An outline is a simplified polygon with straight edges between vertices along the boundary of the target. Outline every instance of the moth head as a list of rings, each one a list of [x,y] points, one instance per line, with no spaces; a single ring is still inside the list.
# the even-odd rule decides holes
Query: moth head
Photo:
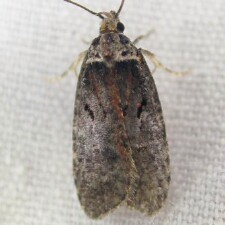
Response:
[[[77,3],[72,0],[64,0],[77,6],[81,8],[82,8],[90,13],[95,15],[102,19],[102,22],[100,28],[100,33],[112,32],[117,33],[123,33],[124,29],[125,29],[124,25],[120,22],[119,17],[119,15],[123,7],[125,0],[122,0],[119,9],[118,8],[117,12],[113,11],[107,12],[100,12],[98,13],[91,10]]]
[[[119,33],[123,33],[123,32],[125,28],[123,24],[124,23],[121,23],[118,17],[118,13],[115,12],[115,11],[112,11],[108,12],[103,12],[100,14],[105,16],[103,20],[102,21],[100,28],[100,33],[106,33],[110,32]]]

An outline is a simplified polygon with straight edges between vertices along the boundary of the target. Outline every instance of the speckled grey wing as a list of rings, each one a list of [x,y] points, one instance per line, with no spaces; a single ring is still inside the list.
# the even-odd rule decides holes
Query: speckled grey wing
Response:
[[[87,65],[83,64],[81,73],[78,84],[77,94],[75,107],[74,128],[74,173],[78,194],[81,204],[88,215],[93,218],[97,218],[102,216],[122,203],[126,202],[128,206],[136,209],[150,215],[159,209],[163,204],[167,196],[170,179],[168,147],[167,144],[165,128],[160,103],[154,82],[146,63],[140,51],[137,51],[137,59],[127,60],[116,62],[114,66],[109,68],[103,62],[94,62]]]
[[[74,123],[73,139],[74,143],[73,147],[74,153],[74,170],[75,182],[80,202],[87,215],[93,218],[97,218],[101,217],[111,210],[115,208],[125,200],[130,180],[129,172],[130,164],[126,154],[124,156],[123,151],[128,143],[125,137],[121,142],[119,137],[124,137],[124,125],[117,120],[118,113],[112,104],[113,99],[108,92],[111,85],[110,76],[112,80],[114,75],[102,62],[85,65],[86,59],[85,59],[79,79],[77,88],[77,92],[75,104]],[[121,152],[117,152],[118,147]]]
[[[126,112],[125,121],[132,151],[132,155],[139,178],[135,187],[132,195],[128,196],[127,204],[131,207],[139,210],[149,215],[152,214],[161,208],[167,196],[170,180],[169,158],[165,127],[161,106],[155,84],[151,74],[141,52],[139,50],[139,62],[135,61],[131,62],[131,67],[129,73],[128,71],[120,72],[122,77],[123,77],[125,86],[120,88],[127,90],[127,93],[131,92],[123,101],[126,107]]]

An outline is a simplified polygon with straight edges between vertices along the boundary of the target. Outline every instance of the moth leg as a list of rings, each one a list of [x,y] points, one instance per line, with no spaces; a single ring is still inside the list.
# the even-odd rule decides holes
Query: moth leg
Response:
[[[191,72],[189,71],[182,71],[184,72],[175,71],[165,66],[164,65],[164,64],[160,62],[157,58],[155,54],[149,51],[144,49],[140,49],[142,53],[148,57],[149,57],[149,58],[153,64],[154,66],[154,70],[153,68],[152,74],[157,70],[155,69],[160,68],[174,76],[177,76],[178,77],[187,75]]]
[[[135,39],[133,42],[134,46],[135,45],[140,41],[147,38],[153,33],[156,31],[153,29],[149,30],[146,34],[143,35],[140,35],[136,38]]]
[[[156,216],[154,215],[153,214],[152,223],[150,224],[155,225],[155,222],[154,224]]]
[[[89,46],[91,45],[91,41],[85,40],[87,39],[83,38],[81,39],[83,43]]]
[[[82,52],[76,57],[76,59],[75,60],[65,72],[58,76],[52,77],[54,78],[47,77],[46,79],[47,81],[52,83],[60,81],[67,76],[70,72],[74,72],[77,77],[78,77],[77,68],[78,66],[84,58],[87,52],[87,50]]]

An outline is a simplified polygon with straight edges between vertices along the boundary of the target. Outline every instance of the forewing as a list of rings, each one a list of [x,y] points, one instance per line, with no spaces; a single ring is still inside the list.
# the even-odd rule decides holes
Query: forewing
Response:
[[[129,183],[130,176],[129,175],[130,163],[126,152],[127,140],[121,137],[125,136],[124,123],[120,119],[118,114],[117,93],[111,91],[112,83],[115,76],[114,71],[106,67],[102,62],[97,63],[93,63],[83,67],[78,83],[74,119],[74,130],[73,134],[74,144],[73,148],[74,152],[74,175],[79,199],[86,213],[93,218],[97,218],[102,216],[120,204],[125,200]]]
[[[167,196],[170,181],[169,158],[165,127],[160,103],[154,81],[146,63],[140,51],[139,52],[139,60],[123,61],[117,65],[117,76],[119,76],[121,80],[119,83],[121,92],[120,96],[121,100],[122,109],[125,119],[125,124],[130,146],[132,150],[132,156],[138,176],[131,188],[130,192],[128,192],[127,201],[128,206],[135,208],[149,215],[161,208]]]

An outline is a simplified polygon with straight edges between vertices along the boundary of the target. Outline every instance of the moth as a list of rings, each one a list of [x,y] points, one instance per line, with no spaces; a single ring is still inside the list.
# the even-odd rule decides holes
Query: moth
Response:
[[[150,216],[161,208],[167,198],[170,180],[170,162],[164,121],[160,102],[154,80],[143,55],[143,51],[151,56],[151,52],[136,48],[133,42],[123,34],[125,27],[118,17],[124,4],[124,0],[117,11],[103,12],[96,13],[71,0],[65,0],[101,18],[100,32],[99,36],[93,40],[84,57],[79,76],[76,93],[73,127],[73,168],[75,183],[80,203],[87,215],[92,218],[101,218],[111,211],[122,205],[138,210]]]

